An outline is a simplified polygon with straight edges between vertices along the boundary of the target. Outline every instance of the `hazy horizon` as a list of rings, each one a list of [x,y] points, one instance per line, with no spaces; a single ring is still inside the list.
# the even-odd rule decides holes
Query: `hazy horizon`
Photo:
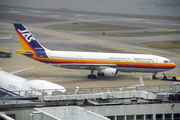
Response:
[[[156,15],[160,15],[165,16],[163,15],[170,16],[174,16],[175,14],[178,16],[180,16],[180,0],[155,0],[150,0],[152,1],[146,0],[50,0],[52,1],[46,0],[1,0],[1,1],[0,5],[4,5],[19,6],[27,7],[46,8],[50,8],[57,9],[61,7],[64,7],[68,9],[69,10],[73,10],[92,11],[103,12],[118,13],[135,14]],[[176,6],[176,10],[175,8]]]

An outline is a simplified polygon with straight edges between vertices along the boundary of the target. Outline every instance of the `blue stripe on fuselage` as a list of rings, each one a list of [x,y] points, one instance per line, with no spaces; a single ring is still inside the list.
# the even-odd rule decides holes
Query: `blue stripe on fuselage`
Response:
[[[12,95],[16,96],[20,96],[20,95],[13,92],[0,87],[0,90],[4,92],[8,92],[6,93]]]

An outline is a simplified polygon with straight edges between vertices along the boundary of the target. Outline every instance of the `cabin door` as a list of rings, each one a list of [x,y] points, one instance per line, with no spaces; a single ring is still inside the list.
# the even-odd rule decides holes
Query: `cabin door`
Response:
[[[78,62],[81,62],[81,56],[78,56]]]

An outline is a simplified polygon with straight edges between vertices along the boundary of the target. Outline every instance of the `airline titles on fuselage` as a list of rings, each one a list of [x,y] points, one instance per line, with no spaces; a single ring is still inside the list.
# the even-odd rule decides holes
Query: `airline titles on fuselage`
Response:
[[[9,83],[8,87],[13,90],[16,91],[20,91],[22,89],[16,86],[17,85],[10,84]]]
[[[133,58],[132,56],[133,59],[122,57],[109,57],[109,59],[104,59],[100,58],[102,59],[96,58],[85,58],[81,57],[81,60],[102,60],[117,61],[132,62],[141,62],[152,63],[153,59],[151,58]],[[66,57],[54,56],[50,56],[50,58],[54,58],[67,59],[80,59],[77,57],[73,57],[75,58],[70,57]]]
[[[19,88],[18,86],[11,84],[8,85],[9,89],[10,89],[15,92],[16,90],[16,92],[20,92],[23,88]],[[28,96],[32,94],[28,91],[25,91],[24,94],[24,96]]]
[[[131,61],[130,58],[124,58],[112,57],[108,58],[111,60],[124,61],[138,62],[147,62],[151,63],[153,59],[149,58],[134,58],[132,57]]]

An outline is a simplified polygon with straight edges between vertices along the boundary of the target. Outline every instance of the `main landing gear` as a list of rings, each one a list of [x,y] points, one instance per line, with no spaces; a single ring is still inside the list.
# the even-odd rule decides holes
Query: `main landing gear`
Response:
[[[91,74],[86,77],[89,79],[96,79],[96,75],[93,75],[94,71],[92,68],[91,73]]]

